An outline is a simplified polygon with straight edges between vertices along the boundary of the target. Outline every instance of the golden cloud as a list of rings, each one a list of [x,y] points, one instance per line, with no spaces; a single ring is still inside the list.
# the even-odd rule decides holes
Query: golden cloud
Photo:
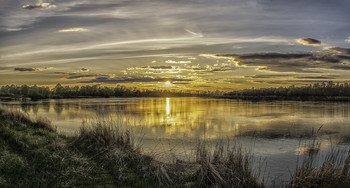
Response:
[[[42,3],[40,4],[33,4],[35,5],[27,4],[22,6],[23,9],[28,9],[30,10],[38,8],[55,8],[56,6],[56,5],[49,3]]]
[[[65,28],[67,29],[62,29],[57,32],[83,32],[88,31],[88,29],[82,28]]]
[[[323,43],[321,41],[311,38],[300,38],[296,40],[299,44],[310,46],[319,46]]]

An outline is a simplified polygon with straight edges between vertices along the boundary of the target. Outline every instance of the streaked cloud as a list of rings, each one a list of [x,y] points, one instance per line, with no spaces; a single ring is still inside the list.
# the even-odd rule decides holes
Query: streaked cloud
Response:
[[[67,29],[62,29],[57,32],[83,32],[90,31],[88,29],[84,28],[65,28]]]
[[[299,44],[310,46],[319,46],[323,43],[321,41],[311,38],[300,38],[296,40]]]
[[[318,76],[297,76],[294,78],[303,79],[325,79],[323,80],[331,79],[335,79],[340,77],[340,75],[322,75]]]
[[[40,82],[63,82],[70,84],[97,79],[98,83],[120,82],[131,83],[132,79],[149,77],[153,79],[172,78],[193,80],[182,84],[192,88],[202,85],[208,85],[212,88],[256,87],[268,82],[255,83],[254,80],[284,79],[301,80],[320,80],[328,75],[340,74],[337,80],[350,80],[350,73],[346,72],[350,65],[350,56],[345,48],[350,41],[349,34],[350,26],[348,22],[350,1],[340,0],[334,3],[323,0],[293,1],[253,0],[219,0],[215,1],[201,0],[145,0],[141,1],[83,0],[76,1],[64,0],[24,0],[18,1],[4,0],[0,9],[0,52],[1,56],[0,65],[9,68],[1,72],[0,79],[20,84],[25,76],[32,78],[31,83]],[[344,48],[331,49],[317,52],[309,51],[325,43],[329,46],[339,46]],[[30,74],[43,66],[51,66],[56,68],[40,73]],[[296,45],[296,39],[304,36],[311,37],[300,39],[302,45]],[[262,75],[285,75],[291,76],[266,76]],[[13,71],[14,66],[19,70]],[[224,54],[219,56],[210,54]],[[139,84],[129,84],[134,86]]]
[[[150,82],[160,82],[171,81],[169,82],[182,81],[187,82],[193,80],[187,79],[168,78],[160,78],[142,77],[118,77],[114,78],[106,77],[97,77],[97,78],[90,80],[86,81],[82,81],[79,83],[133,83],[137,82],[140,83],[145,82],[143,83]]]
[[[317,69],[341,70],[348,71],[350,70],[350,65],[344,62],[344,57],[350,57],[348,56],[339,56],[335,54],[322,51],[320,52],[312,52],[294,54],[286,53],[268,53],[246,54],[236,54],[216,55],[222,57],[230,57],[237,61],[239,66],[253,66],[258,67],[258,70],[264,70],[280,72],[310,73],[313,73],[321,71]],[[338,48],[329,49],[336,52],[341,52],[344,54],[350,53],[350,49]]]
[[[15,69],[14,67],[14,71],[28,72],[32,72],[45,70],[49,68],[46,67],[40,68],[29,68],[31,67],[27,68],[21,67],[16,67]]]
[[[261,75],[247,76],[244,77],[248,78],[256,78],[254,79],[258,78],[260,79],[271,78],[277,78],[286,77],[290,77],[293,75],[282,75],[278,74],[276,75],[272,74],[274,75],[269,74],[271,75]]]
[[[87,78],[96,77],[99,75],[89,74],[75,74],[65,77],[67,79],[74,79]]]
[[[201,37],[199,38],[203,37],[203,34],[194,32],[187,29],[184,29],[185,31],[191,34],[196,37]]]
[[[302,76],[287,74],[282,75],[280,74],[272,74],[268,75],[259,75],[249,76],[245,76],[246,78],[261,79],[283,79],[288,78],[288,79],[292,78],[301,79],[325,79],[323,80],[330,79],[335,79],[340,77],[340,75],[318,75]]]
[[[350,55],[350,48],[346,48],[336,47],[330,47],[326,48],[326,50],[330,50],[337,53],[346,55]]]
[[[165,63],[172,64],[188,64],[192,62],[190,61],[180,61],[166,60]]]
[[[22,6],[23,9],[28,9],[30,10],[40,8],[55,8],[56,6],[56,5],[49,3],[41,3],[39,4],[27,4]]]
[[[22,68],[18,67],[20,68],[14,68],[14,71],[20,71],[25,72],[23,71],[32,72],[37,71],[37,69],[35,68]]]
[[[301,84],[303,85],[313,83],[327,82],[330,80],[322,80],[313,79],[309,80],[266,80],[268,81],[260,80],[256,80],[253,82],[266,84],[279,85],[291,85],[289,84],[297,85]]]
[[[235,63],[231,62],[226,62],[224,63],[219,63],[203,65],[198,64],[192,65],[194,64],[177,63],[173,63],[174,65],[145,66],[130,67],[123,71],[126,75],[137,75],[141,74],[150,75],[154,75],[171,76],[169,75],[178,76],[190,76],[207,75],[212,74],[218,72],[227,72],[231,71],[235,69]]]

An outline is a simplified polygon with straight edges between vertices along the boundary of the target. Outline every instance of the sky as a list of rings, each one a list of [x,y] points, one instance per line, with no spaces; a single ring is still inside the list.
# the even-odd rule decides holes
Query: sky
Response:
[[[350,1],[345,0],[182,0],[25,0],[0,0],[0,85],[17,84],[54,86],[58,83],[65,85],[75,85],[98,84],[108,86],[121,85],[144,88],[159,88],[185,90],[217,90],[228,91],[255,87],[260,88],[310,84],[326,81],[343,82],[350,81]]]

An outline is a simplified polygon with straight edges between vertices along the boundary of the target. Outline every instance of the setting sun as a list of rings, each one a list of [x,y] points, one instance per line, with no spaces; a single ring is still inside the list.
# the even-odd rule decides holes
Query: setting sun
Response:
[[[169,87],[173,85],[171,82],[172,81],[167,81],[163,84],[165,84],[165,86]]]

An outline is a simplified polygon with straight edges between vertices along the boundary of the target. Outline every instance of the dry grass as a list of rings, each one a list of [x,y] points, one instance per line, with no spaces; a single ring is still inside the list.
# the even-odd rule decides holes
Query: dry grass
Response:
[[[350,152],[349,148],[341,149],[340,148],[336,149],[331,148],[331,151],[325,155],[324,161],[319,161],[320,158],[319,153],[321,142],[317,139],[317,135],[323,126],[321,126],[314,135],[314,137],[307,148],[308,149],[304,156],[303,160],[300,166],[297,166],[295,172],[292,176],[289,183],[286,187],[294,187],[292,188],[301,187],[350,187]]]
[[[5,110],[0,108],[0,115],[3,115],[7,120],[15,122],[23,123],[30,126],[34,128],[39,128],[47,130],[52,132],[56,132],[57,128],[51,124],[51,121],[47,119],[43,118],[32,118],[25,114],[21,112],[17,111],[13,111]]]
[[[120,125],[119,122],[113,120],[107,117],[91,120],[90,123],[86,123],[80,128],[75,145],[82,149],[86,149],[85,153],[91,156],[92,155],[95,160],[109,170],[112,175],[121,183],[120,186],[126,185],[130,184],[130,180],[132,180],[132,184],[137,184],[142,187],[148,187],[152,184],[156,184],[159,186],[168,187],[174,185],[167,170],[167,165],[155,160],[151,157],[141,154],[141,148],[135,144],[134,139],[132,136],[131,131],[125,128],[125,125]]]
[[[122,181],[128,174],[127,169],[132,169],[134,176],[141,177],[161,187],[182,187],[186,186],[195,187],[261,187],[264,185],[258,182],[257,178],[253,175],[250,164],[250,157],[242,151],[241,147],[235,146],[231,147],[227,144],[221,143],[217,144],[214,149],[210,149],[204,142],[199,143],[196,148],[194,162],[176,160],[174,163],[163,163],[141,153],[141,149],[137,147],[133,140],[132,135],[128,130],[107,118],[108,119],[100,119],[89,124],[81,127],[76,143],[80,145],[80,147],[88,149],[98,157],[98,161],[108,164],[109,171],[118,172],[114,174],[120,177],[117,179]]]
[[[291,178],[289,184],[285,187],[294,187],[292,188],[301,187],[350,187],[350,173],[349,169],[350,165],[350,154],[349,149],[336,149],[327,154],[324,160],[322,161],[320,166],[318,165],[314,154],[307,155],[303,160],[301,166],[297,166],[296,171]],[[346,155],[343,154],[346,153]]]
[[[213,152],[210,151],[205,143],[199,143],[197,147],[196,156],[196,160],[199,166],[195,175],[195,182],[196,186],[203,187],[264,187],[262,182],[259,182],[257,177],[253,175],[251,168],[250,160],[250,156],[242,151],[242,148],[235,145],[231,147],[227,144],[220,142],[214,148]]]
[[[117,147],[123,149],[134,149],[134,143],[130,133],[128,130],[124,131],[122,131],[119,127],[105,121],[99,121],[92,125],[85,125],[83,124],[79,131],[78,142],[85,144],[88,147],[94,146],[103,147],[108,146]]]

